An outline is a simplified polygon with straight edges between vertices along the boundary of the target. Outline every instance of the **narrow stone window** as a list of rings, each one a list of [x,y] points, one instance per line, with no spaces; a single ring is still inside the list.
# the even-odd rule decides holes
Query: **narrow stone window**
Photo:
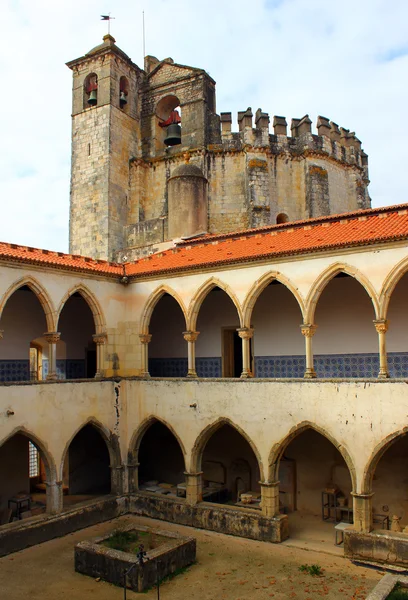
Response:
[[[276,222],[277,224],[281,224],[289,222],[289,218],[287,214],[283,213],[279,213],[276,218]]]
[[[122,76],[120,79],[120,83],[119,87],[120,91],[119,100],[119,104],[121,109],[124,110],[127,108],[128,104],[129,85],[126,77]]]
[[[86,78],[84,84],[84,108],[92,107],[97,105],[98,101],[98,76],[94,73],[90,73]]]

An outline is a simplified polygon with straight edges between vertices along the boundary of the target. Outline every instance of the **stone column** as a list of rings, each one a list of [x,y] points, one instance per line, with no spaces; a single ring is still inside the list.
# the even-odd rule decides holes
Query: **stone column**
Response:
[[[62,512],[63,508],[63,481],[54,481],[52,482],[45,482],[46,486],[46,510],[48,514],[58,514]]]
[[[379,337],[379,356],[380,366],[378,376],[378,378],[385,379],[390,377],[388,369],[387,361],[386,342],[386,333],[388,329],[388,321],[385,319],[380,319],[378,320],[374,320],[373,322]]]
[[[48,358],[49,364],[48,373],[46,379],[49,380],[57,380],[56,355],[56,345],[60,338],[61,333],[57,332],[48,332],[43,334],[43,336],[49,345],[49,354]]]
[[[124,465],[120,465],[116,466],[110,466],[111,472],[111,494],[121,495],[123,493],[124,483],[123,478],[124,480]]]
[[[353,499],[353,508],[354,530],[364,533],[369,533],[373,528],[372,505],[372,501],[373,493],[363,494],[359,494],[351,492]]]
[[[186,500],[189,505],[194,505],[202,501],[202,472],[194,473],[185,472],[186,488]]]
[[[251,367],[250,346],[250,339],[253,337],[254,329],[245,327],[237,329],[238,334],[242,341],[243,371],[242,369],[241,378],[248,378],[252,377]]]
[[[131,493],[137,492],[139,488],[138,475],[138,468],[140,464],[141,463],[132,463],[127,465],[128,492]]]
[[[139,336],[142,346],[142,358],[141,377],[150,377],[148,366],[148,345],[152,338],[152,334],[140,334]]]
[[[96,369],[95,378],[102,378],[104,375],[104,352],[103,352],[107,337],[106,333],[102,333],[100,334],[96,334],[92,336],[94,341],[96,345]]]
[[[182,333],[184,338],[188,343],[188,370],[187,377],[197,377],[195,365],[195,343],[197,339],[200,332],[194,331],[187,331]]]
[[[300,325],[302,336],[303,334],[305,338],[306,354],[306,368],[304,378],[316,378],[316,373],[314,369],[313,359],[312,344],[312,338],[317,330],[317,325],[313,324],[304,324]]]
[[[266,517],[273,517],[279,514],[279,480],[274,482],[260,482],[261,488],[261,500],[262,514]]]

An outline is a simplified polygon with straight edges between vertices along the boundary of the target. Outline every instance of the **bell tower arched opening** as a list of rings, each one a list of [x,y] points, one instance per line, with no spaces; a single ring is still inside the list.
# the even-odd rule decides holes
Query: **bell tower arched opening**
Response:
[[[181,144],[181,111],[179,99],[174,95],[168,95],[160,100],[157,105],[155,113],[156,115],[155,132],[156,150],[160,150],[164,147],[177,145]]]

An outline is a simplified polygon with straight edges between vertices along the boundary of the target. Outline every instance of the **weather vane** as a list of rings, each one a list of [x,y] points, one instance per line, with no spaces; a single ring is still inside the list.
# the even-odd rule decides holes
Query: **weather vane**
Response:
[[[115,17],[111,17],[111,13],[108,13],[108,15],[101,15],[101,20],[108,21],[108,33],[110,36],[110,21],[113,19],[115,19]]]

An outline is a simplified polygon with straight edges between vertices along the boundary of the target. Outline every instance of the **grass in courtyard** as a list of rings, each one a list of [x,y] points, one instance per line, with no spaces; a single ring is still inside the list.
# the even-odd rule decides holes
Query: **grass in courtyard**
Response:
[[[126,531],[128,530],[117,530],[107,539],[100,543],[101,544],[112,549],[130,553],[138,553],[140,544],[143,544],[145,552],[146,551],[152,550],[165,543],[169,543],[169,539],[154,533],[134,530]]]
[[[307,573],[313,576],[320,576],[323,574],[322,569],[319,565],[315,564],[310,565],[304,564],[299,567],[299,571]]]
[[[408,588],[404,587],[399,584],[397,584],[391,593],[391,594],[388,595],[387,600],[408,600]]]

